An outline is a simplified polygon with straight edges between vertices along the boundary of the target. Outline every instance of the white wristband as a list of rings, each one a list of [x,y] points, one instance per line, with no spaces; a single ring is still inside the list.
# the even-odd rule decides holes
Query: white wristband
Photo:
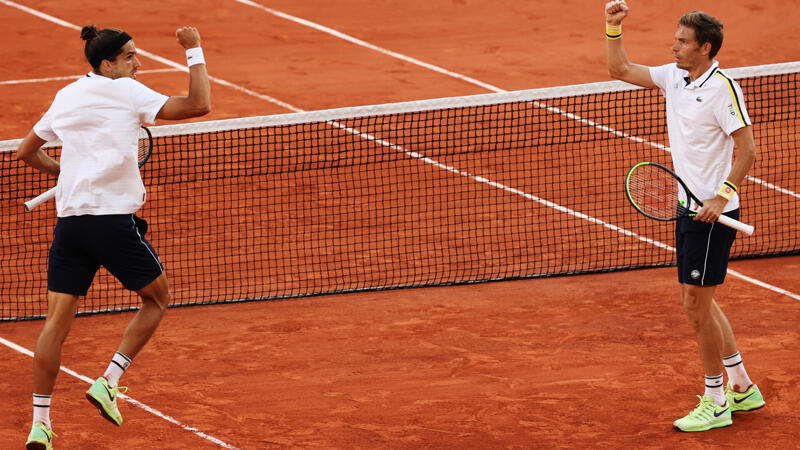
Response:
[[[186,50],[187,66],[190,67],[197,64],[205,64],[205,61],[202,49],[201,47],[191,48]]]

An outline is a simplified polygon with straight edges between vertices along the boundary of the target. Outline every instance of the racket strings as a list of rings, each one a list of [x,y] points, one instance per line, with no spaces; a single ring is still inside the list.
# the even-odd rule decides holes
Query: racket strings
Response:
[[[639,209],[646,214],[659,218],[668,219],[676,217],[684,208],[681,204],[679,194],[679,185],[677,180],[667,172],[656,167],[648,165],[639,167],[631,173],[628,182],[628,188],[631,198]]]

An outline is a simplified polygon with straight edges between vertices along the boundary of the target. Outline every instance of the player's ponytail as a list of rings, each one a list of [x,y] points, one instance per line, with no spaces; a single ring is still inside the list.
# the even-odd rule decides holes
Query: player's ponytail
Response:
[[[86,41],[90,41],[98,36],[98,32],[96,27],[93,23],[83,27],[81,31],[81,35],[80,36],[82,40]]]

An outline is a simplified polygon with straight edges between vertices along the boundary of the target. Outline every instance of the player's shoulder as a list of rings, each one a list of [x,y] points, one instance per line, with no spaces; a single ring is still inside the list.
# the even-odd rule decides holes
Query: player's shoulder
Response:
[[[734,78],[724,69],[718,67],[714,73],[714,79],[719,83],[723,85],[734,83],[732,84],[738,84]]]
[[[81,96],[87,88],[87,84],[90,80],[89,75],[85,75],[77,79],[64,86],[57,91],[55,98],[58,99],[67,98],[71,98],[74,96]]]
[[[673,62],[671,63],[649,67],[651,77],[656,84],[663,88],[675,88],[679,85],[678,80],[682,80],[686,75],[686,71],[677,67],[677,63]]]
[[[730,95],[731,90],[740,90],[739,83],[723,69],[717,68],[709,79],[707,83],[709,87],[722,94]]]
[[[127,77],[121,77],[113,80],[114,83],[119,86],[131,88],[135,88],[140,86],[144,86],[142,83],[133,78]]]
[[[147,95],[152,92],[151,88],[139,81],[133,78],[127,77],[122,77],[114,80],[115,85],[123,91],[135,97]]]
[[[664,64],[661,65],[651,66],[648,68],[652,71],[656,71],[675,76],[681,75],[684,71],[678,68],[676,62]]]

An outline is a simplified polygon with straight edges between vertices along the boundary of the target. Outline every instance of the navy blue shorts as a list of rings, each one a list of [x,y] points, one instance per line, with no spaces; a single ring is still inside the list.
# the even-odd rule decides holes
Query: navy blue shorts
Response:
[[[163,272],[163,267],[154,249],[144,236],[147,229],[147,223],[133,214],[96,216],[86,215],[59,218],[54,231],[54,238],[49,252],[48,271],[48,290],[85,297],[99,267],[103,266],[129,290],[137,291],[147,286]]]
[[[703,286],[721,285],[725,279],[731,248],[736,236],[736,230],[718,223],[708,223],[696,221],[689,217],[678,218],[676,229],[676,244],[679,283]],[[738,220],[739,216],[739,209],[724,214]]]

